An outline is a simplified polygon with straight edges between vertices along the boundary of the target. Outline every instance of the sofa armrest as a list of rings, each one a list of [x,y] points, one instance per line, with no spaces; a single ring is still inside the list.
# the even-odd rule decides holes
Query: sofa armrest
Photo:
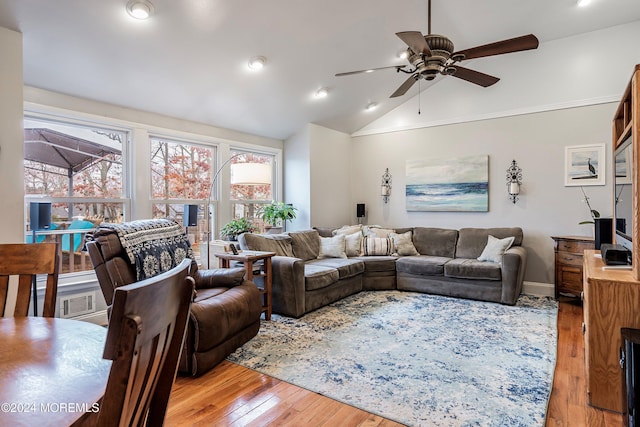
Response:
[[[502,293],[501,302],[505,304],[514,305],[521,292],[526,265],[527,255],[526,249],[521,246],[516,246],[508,249],[504,254],[501,265],[502,273]]]
[[[298,258],[279,256],[273,256],[272,261],[272,297],[273,311],[286,316],[299,317],[305,314],[305,290],[304,261]]]
[[[196,270],[193,275],[196,285],[196,289],[212,288],[217,287],[228,287],[226,288],[237,286],[243,283],[245,270],[242,268],[222,268],[218,269],[214,269]]]

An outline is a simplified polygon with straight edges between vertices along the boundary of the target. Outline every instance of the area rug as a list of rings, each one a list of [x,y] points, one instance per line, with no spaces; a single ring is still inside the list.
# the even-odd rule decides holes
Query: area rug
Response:
[[[543,426],[555,368],[557,334],[557,303],[549,298],[521,297],[514,306],[398,291],[376,291],[359,293],[297,319],[274,315],[271,321],[263,321],[259,334],[229,357],[230,361],[395,421],[411,426]]]

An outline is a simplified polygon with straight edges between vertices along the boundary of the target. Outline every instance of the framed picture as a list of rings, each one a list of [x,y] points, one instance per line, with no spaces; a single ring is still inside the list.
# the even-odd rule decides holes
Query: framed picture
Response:
[[[565,186],[582,186],[605,185],[606,168],[605,167],[606,162],[605,157],[605,144],[595,144],[591,145],[569,146],[565,147]]]
[[[406,160],[406,211],[439,211],[488,212],[488,155],[478,155],[445,159],[424,159]]]
[[[631,148],[631,144],[621,152],[615,156],[615,185],[632,184],[632,162],[630,161],[632,153]]]

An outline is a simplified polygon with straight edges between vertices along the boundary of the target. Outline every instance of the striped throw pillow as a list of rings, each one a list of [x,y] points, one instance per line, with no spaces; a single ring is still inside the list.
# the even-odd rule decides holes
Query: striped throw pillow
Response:
[[[365,237],[363,244],[363,251],[365,256],[372,256],[376,255],[385,256],[391,255],[393,252],[393,246],[391,238],[371,237]]]

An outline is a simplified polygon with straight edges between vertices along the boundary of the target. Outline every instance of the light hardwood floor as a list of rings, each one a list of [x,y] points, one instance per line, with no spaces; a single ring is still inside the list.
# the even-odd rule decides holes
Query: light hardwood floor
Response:
[[[173,389],[166,421],[167,426],[347,426],[401,426],[399,424],[273,378],[225,361],[206,374],[198,378],[178,377]],[[586,393],[584,363],[584,349],[581,330],[582,318],[582,307],[578,304],[561,300],[558,319],[558,349],[556,370],[546,423],[547,427],[564,426],[571,427],[592,426],[617,427],[622,425],[622,417],[618,414],[591,408],[586,403]]]

